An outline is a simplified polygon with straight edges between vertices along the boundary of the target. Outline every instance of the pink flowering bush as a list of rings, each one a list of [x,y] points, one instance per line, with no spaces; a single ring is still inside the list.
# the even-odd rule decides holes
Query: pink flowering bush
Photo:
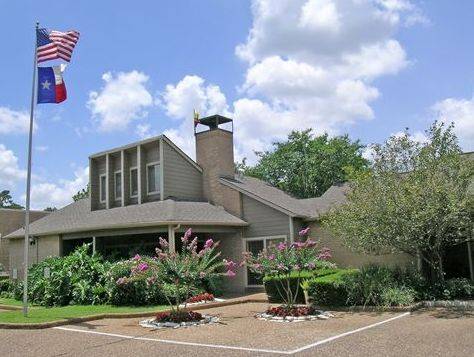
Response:
[[[284,304],[285,308],[289,310],[293,308],[297,300],[300,284],[303,277],[303,272],[314,271],[321,266],[321,262],[331,258],[330,250],[326,248],[319,249],[315,241],[306,238],[309,232],[309,227],[299,232],[300,240],[293,243],[282,242],[275,246],[271,246],[266,249],[255,256],[248,252],[244,253],[244,261],[250,270],[260,276],[275,277],[279,279],[274,279],[278,293]],[[296,278],[296,291],[291,287],[295,285],[289,282]]]
[[[220,275],[234,276],[237,264],[231,261],[220,258],[221,253],[216,250],[219,242],[215,242],[211,239],[207,240],[202,249],[197,249],[197,237],[192,238],[192,230],[189,228],[181,238],[182,243],[182,247],[180,251],[174,252],[170,251],[168,242],[164,238],[159,238],[159,245],[156,249],[156,257],[151,260],[145,261],[138,255],[131,259],[134,263],[129,276],[120,278],[116,282],[116,284],[128,284],[136,280],[146,280],[147,284],[159,286],[164,296],[172,308],[172,315],[181,316],[180,308],[182,304],[186,309],[187,300],[192,296],[198,293],[203,279],[217,277]]]

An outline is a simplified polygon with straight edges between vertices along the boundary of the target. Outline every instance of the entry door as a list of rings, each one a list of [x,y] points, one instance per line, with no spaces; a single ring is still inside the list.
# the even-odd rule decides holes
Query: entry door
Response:
[[[272,245],[276,245],[281,242],[285,241],[285,237],[272,238],[268,238],[254,239],[250,239],[246,241],[246,251],[251,253],[255,256],[262,251],[268,247]],[[256,274],[252,272],[247,268],[247,286],[262,286],[262,278]]]
[[[264,249],[264,241],[263,239],[261,240],[251,240],[247,241],[247,251],[251,253],[255,256],[259,253]],[[250,286],[258,286],[262,285],[262,279],[254,273],[252,272],[247,268],[247,285]]]

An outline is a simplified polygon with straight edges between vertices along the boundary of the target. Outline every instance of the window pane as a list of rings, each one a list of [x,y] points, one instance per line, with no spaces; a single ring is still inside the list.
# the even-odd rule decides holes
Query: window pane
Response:
[[[100,199],[101,201],[105,201],[106,199],[106,176],[101,176],[100,179]]]
[[[116,173],[115,174],[115,197],[117,198],[121,198],[122,194],[121,185],[121,174],[122,173],[118,172]]]
[[[264,241],[262,240],[257,240],[253,241],[247,241],[247,251],[253,254],[254,255],[256,255],[261,252],[264,248]],[[262,279],[254,273],[247,269],[247,277],[248,285],[262,285]]]
[[[279,243],[284,242],[285,242],[285,239],[283,238],[277,238],[273,239],[267,239],[266,245],[267,243],[267,248],[269,248],[273,246],[277,246]]]
[[[155,180],[155,167],[153,166],[148,166],[148,192],[154,192],[156,191]]]
[[[150,165],[152,166],[148,166],[148,191],[149,193],[154,192],[158,192],[160,187],[160,176],[159,165]]]
[[[137,169],[132,169],[131,172],[131,196],[135,196],[138,195],[138,178],[137,173],[138,175]]]

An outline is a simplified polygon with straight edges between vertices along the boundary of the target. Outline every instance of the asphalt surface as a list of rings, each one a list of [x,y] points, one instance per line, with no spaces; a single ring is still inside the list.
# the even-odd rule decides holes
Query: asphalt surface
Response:
[[[217,324],[173,330],[150,330],[138,326],[138,319],[107,319],[43,330],[0,330],[0,356],[132,356],[276,356],[281,355],[312,356],[316,355],[347,356],[474,356],[474,312],[458,312],[445,309],[419,310],[411,314],[395,313],[357,313],[335,312],[335,317],[330,320],[292,323],[282,323],[258,320],[253,317],[254,313],[264,310],[267,305],[262,303],[252,303],[211,309],[202,312],[221,316],[221,323]]]

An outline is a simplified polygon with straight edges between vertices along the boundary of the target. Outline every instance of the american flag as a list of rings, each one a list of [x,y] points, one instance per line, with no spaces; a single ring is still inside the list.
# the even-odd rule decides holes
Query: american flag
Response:
[[[37,63],[59,58],[69,62],[71,58],[74,48],[79,38],[79,32],[75,31],[71,31],[63,32],[45,29],[45,27],[37,30]]]

